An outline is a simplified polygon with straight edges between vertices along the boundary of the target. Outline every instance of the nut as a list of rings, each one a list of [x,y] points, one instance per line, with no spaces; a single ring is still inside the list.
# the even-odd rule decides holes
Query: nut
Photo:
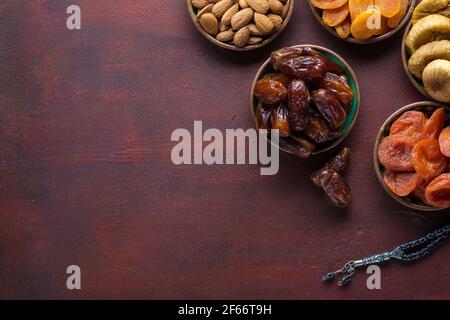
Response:
[[[234,5],[234,0],[222,0],[213,5],[212,13],[218,18],[221,18],[225,13],[228,9]]]
[[[232,40],[233,40],[235,33],[232,29],[228,29],[228,30],[222,32],[218,34],[217,33],[216,39],[222,42],[228,42]]]
[[[255,23],[258,30],[264,35],[269,35],[274,29],[274,25],[271,20],[267,16],[256,12],[254,16]]]
[[[275,30],[279,30],[283,22],[283,18],[282,20],[281,16],[274,14],[268,14],[267,16],[272,22],[274,26]]]
[[[245,46],[247,43],[250,37],[250,33],[248,29],[248,27],[243,27],[245,28],[241,28],[234,36],[234,40],[233,41],[235,46],[240,48]]]
[[[217,18],[211,13],[206,13],[200,17],[199,22],[202,27],[207,33],[211,35],[215,35],[217,34],[219,29],[218,22]]]
[[[210,13],[212,12],[213,4],[209,4],[199,11],[198,10],[197,17],[201,17],[202,15],[206,13]]]
[[[263,39],[261,37],[257,37],[253,36],[251,37],[250,37],[247,44],[251,45],[255,45],[261,43]]]
[[[231,25],[234,30],[238,30],[244,27],[249,24],[252,19],[254,15],[253,9],[249,8],[247,8],[240,11],[233,16],[231,20]]]
[[[192,6],[198,9],[202,9],[211,3],[207,0],[191,0]]]
[[[232,17],[239,11],[239,4],[236,3],[236,4],[229,8],[222,17],[221,22],[226,26],[230,25]]]
[[[266,0],[247,0],[248,5],[256,12],[260,13],[261,14],[265,14],[269,11],[270,7],[269,6],[269,2]]]
[[[268,3],[269,3],[270,11],[275,14],[277,15],[281,15],[284,7],[282,3],[278,0],[269,0]]]

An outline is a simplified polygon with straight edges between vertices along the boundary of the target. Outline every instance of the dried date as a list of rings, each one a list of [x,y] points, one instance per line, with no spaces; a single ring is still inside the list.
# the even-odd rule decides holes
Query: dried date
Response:
[[[343,134],[339,131],[334,131],[330,130],[328,126],[323,117],[315,112],[311,111],[308,116],[307,122],[305,127],[303,133],[315,142],[318,143],[322,143],[334,140],[340,137]]]
[[[348,84],[348,82],[345,76],[339,76],[331,72],[327,72],[323,78],[316,81],[315,83],[318,88],[326,89],[334,94],[341,104],[345,107],[349,106],[352,102],[354,98],[354,92]]]
[[[313,92],[313,99],[317,108],[321,114],[330,126],[334,129],[339,129],[344,123],[346,119],[347,115],[345,110],[337,99],[334,94],[324,89],[320,89]]]
[[[316,171],[312,173],[311,178],[312,181],[315,185],[320,187],[322,183],[323,177],[322,173],[330,170],[338,173],[342,173],[345,169],[351,157],[351,149],[347,147],[343,148],[338,154],[327,162],[321,169]]]
[[[282,137],[286,137],[290,135],[291,128],[290,121],[289,113],[287,108],[284,103],[280,103],[278,107],[273,110],[272,109],[271,120],[271,125],[272,129],[278,129],[279,131],[279,135]]]
[[[283,149],[301,158],[309,158],[316,149],[316,146],[311,142],[305,139],[298,137],[291,136],[289,137],[280,137],[279,146]]]
[[[310,94],[307,86],[305,82],[301,80],[293,80],[290,85],[288,91],[288,108],[293,129],[300,131],[304,129],[306,125],[309,111]]]
[[[257,82],[254,89],[254,93],[257,98],[264,104],[273,105],[278,103],[284,100],[287,96],[287,90],[285,86],[281,82],[271,79],[267,78],[263,78]]]
[[[329,170],[323,170],[321,173],[322,178],[321,185],[324,190],[328,196],[336,206],[341,207],[347,207],[351,204],[352,200],[352,194],[350,188],[340,174],[335,171]]]

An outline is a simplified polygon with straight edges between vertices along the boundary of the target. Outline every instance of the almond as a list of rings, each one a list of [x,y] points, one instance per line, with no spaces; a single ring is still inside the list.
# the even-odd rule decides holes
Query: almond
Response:
[[[274,30],[274,26],[271,20],[267,16],[256,12],[254,16],[255,23],[258,30],[264,35],[268,35]]]
[[[216,17],[211,13],[208,13],[204,14],[200,17],[199,22],[202,27],[208,34],[212,35],[216,35],[218,32],[218,21]]]
[[[247,43],[250,37],[250,33],[247,27],[243,27],[245,28],[241,28],[234,36],[234,40],[233,41],[235,46],[240,48],[245,46]]]
[[[231,20],[234,15],[239,12],[239,4],[235,4],[225,12],[226,13],[222,16],[221,23],[226,26],[227,26],[231,24]]]
[[[248,8],[249,6],[247,2],[247,0],[239,0],[239,6],[243,9]]]
[[[279,30],[283,22],[283,18],[282,20],[281,16],[274,14],[268,14],[267,16],[272,22],[274,26],[275,30]]]
[[[281,15],[284,7],[282,3],[278,0],[268,0],[269,6],[271,12],[277,15]]]
[[[225,13],[228,9],[234,5],[234,0],[222,0],[213,5],[212,13],[218,18],[221,18]]]
[[[217,33],[216,39],[222,42],[228,42],[232,40],[233,40],[235,33],[232,29],[228,29],[228,30],[222,32],[218,34]]]
[[[250,37],[247,43],[247,44],[252,45],[258,44],[262,42],[263,39],[261,37],[257,37],[253,36],[254,37]]]
[[[261,14],[266,14],[269,10],[269,4],[267,0],[247,0],[248,5],[256,12],[260,13]]]
[[[249,8],[247,8],[240,11],[233,16],[231,20],[231,25],[234,30],[238,30],[248,25],[253,18],[254,14],[253,9]]]
[[[206,13],[210,13],[212,12],[213,4],[210,4],[206,6],[202,9],[198,11],[197,16],[197,17],[201,17],[202,15]]]
[[[248,26],[251,36],[262,36],[262,34],[258,29],[254,23],[250,24]]]
[[[191,2],[192,6],[198,9],[202,9],[211,3],[207,0],[191,0]]]

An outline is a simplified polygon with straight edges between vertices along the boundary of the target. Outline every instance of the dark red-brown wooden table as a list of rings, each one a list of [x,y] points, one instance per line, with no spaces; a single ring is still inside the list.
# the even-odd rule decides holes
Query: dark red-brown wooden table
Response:
[[[322,274],[348,260],[379,252],[415,238],[449,220],[445,215],[420,215],[397,204],[385,194],[373,173],[371,155],[377,130],[388,115],[401,106],[424,99],[410,84],[402,68],[400,53],[401,34],[379,44],[360,46],[342,42],[323,30],[309,11],[307,1],[297,1],[294,15],[286,32],[271,45],[252,53],[236,53],[218,49],[200,35],[191,22],[184,0],[76,0],[2,0],[0,8],[0,298],[71,298],[270,299],[450,299],[450,245],[442,247],[428,259],[409,267],[394,263],[382,268],[382,290],[369,291],[366,287],[366,274],[359,274],[349,288],[343,289],[321,283]],[[251,83],[258,67],[275,48],[302,43],[310,43],[325,46],[341,54],[355,69],[362,91],[361,111],[357,124],[345,144],[353,148],[354,156],[347,175],[354,192],[354,205],[348,210],[335,209],[320,191],[312,188],[307,176],[322,158],[304,161],[282,153],[280,174],[270,177],[260,176],[258,166],[175,166],[170,160],[172,131],[177,128],[192,128],[194,120],[202,120],[205,128],[249,128],[253,126],[248,104]],[[82,12],[82,31],[69,31],[66,27],[66,8],[73,3],[80,5]],[[73,264],[80,265],[82,272],[82,291],[66,290],[66,267]]]

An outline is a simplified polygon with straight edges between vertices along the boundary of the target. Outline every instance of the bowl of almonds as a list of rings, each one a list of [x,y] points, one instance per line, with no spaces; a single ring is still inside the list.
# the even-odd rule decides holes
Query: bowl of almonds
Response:
[[[188,9],[194,24],[201,34],[216,45],[226,49],[238,51],[247,51],[259,48],[269,43],[278,37],[286,28],[292,15],[295,0],[187,0]]]
[[[321,25],[334,35],[348,42],[360,44],[364,44],[376,42],[384,40],[396,34],[408,21],[415,6],[416,0],[309,0],[310,7],[314,15]]]

